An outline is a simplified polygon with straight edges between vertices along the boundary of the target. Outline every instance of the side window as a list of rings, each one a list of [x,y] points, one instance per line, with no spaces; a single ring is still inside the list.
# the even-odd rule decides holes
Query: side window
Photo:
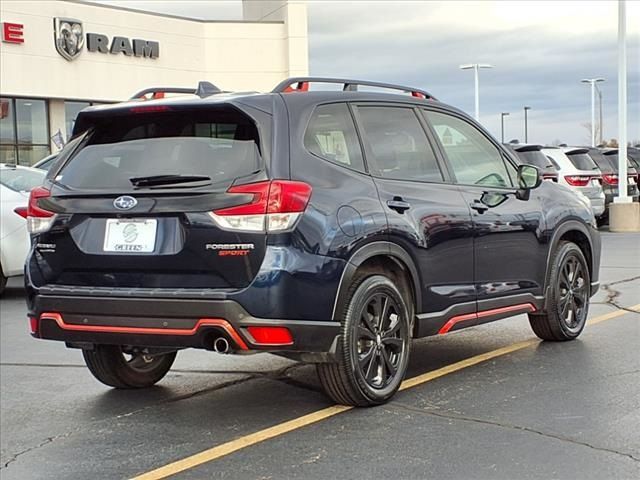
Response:
[[[318,106],[313,113],[304,136],[304,144],[307,150],[317,156],[331,162],[363,172],[365,171],[363,158],[352,117],[346,104],[341,103]]]
[[[499,187],[509,187],[513,186],[512,180],[515,170],[511,164],[507,165],[500,151],[477,129],[465,121],[450,115],[425,110],[424,113],[433,127],[443,147],[458,183],[472,185],[485,185]]]
[[[442,182],[443,178],[434,153],[428,141],[426,134],[412,108],[388,107],[376,107],[360,106],[358,110],[367,141],[370,146],[379,175],[385,178],[394,179],[433,182]]]

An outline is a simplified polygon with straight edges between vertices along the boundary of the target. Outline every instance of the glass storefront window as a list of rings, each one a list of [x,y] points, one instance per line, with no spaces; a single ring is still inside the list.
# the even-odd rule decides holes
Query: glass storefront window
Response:
[[[15,99],[16,110],[17,132],[17,143],[22,144],[48,144],[49,140],[46,104],[45,100],[27,99]]]
[[[17,149],[18,149],[18,164],[23,165],[30,166],[41,160],[50,154],[50,150],[49,146],[37,145],[33,145],[25,146],[19,145]]]
[[[0,162],[7,163],[15,163],[23,165],[31,165],[50,153],[49,140],[48,111],[47,101],[41,99],[9,98],[0,98]]]
[[[66,140],[67,140],[71,137],[76,118],[79,112],[85,108],[91,105],[89,102],[81,102],[65,101],[65,112]]]
[[[16,147],[13,145],[0,145],[0,163],[5,163],[16,164],[17,160]]]
[[[0,143],[15,143],[15,122],[13,104],[12,98],[0,98]]]

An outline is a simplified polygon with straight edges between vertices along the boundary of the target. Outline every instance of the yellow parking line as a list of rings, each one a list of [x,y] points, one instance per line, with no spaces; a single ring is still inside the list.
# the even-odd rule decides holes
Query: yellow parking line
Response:
[[[321,421],[352,409],[353,407],[334,405],[253,433],[219,445],[137,476],[131,480],[160,480],[176,474],[209,462],[264,441]],[[451,364],[446,366],[406,380],[402,384],[399,390],[405,390],[489,360],[498,357],[514,352],[539,343],[539,339],[531,339],[510,345]],[[587,324],[592,325],[619,317],[630,312],[623,310],[618,310],[593,318]],[[628,308],[631,310],[640,311],[640,304]]]

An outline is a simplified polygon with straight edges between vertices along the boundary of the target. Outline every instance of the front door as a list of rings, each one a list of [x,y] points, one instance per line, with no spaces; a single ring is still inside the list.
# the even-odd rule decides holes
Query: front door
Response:
[[[527,201],[516,198],[516,170],[500,149],[484,132],[461,117],[446,113],[424,110],[462,195],[471,210],[474,228],[474,256],[475,286],[478,298],[478,322],[491,317],[482,312],[497,312],[518,306],[523,311],[531,311],[542,294],[546,265],[545,245],[541,243],[544,227],[541,204],[534,190]]]

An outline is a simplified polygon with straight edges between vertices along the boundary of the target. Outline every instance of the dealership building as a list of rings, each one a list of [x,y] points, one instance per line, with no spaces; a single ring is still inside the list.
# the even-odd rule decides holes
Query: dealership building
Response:
[[[71,0],[47,1],[3,0],[0,6],[0,162],[29,165],[58,150],[70,135],[78,112],[88,105],[123,101],[146,87],[196,87],[199,81],[206,80],[226,91],[268,91],[284,78],[308,74],[307,10],[304,0],[242,0],[243,19],[236,21],[204,20],[145,12],[107,5]]]

